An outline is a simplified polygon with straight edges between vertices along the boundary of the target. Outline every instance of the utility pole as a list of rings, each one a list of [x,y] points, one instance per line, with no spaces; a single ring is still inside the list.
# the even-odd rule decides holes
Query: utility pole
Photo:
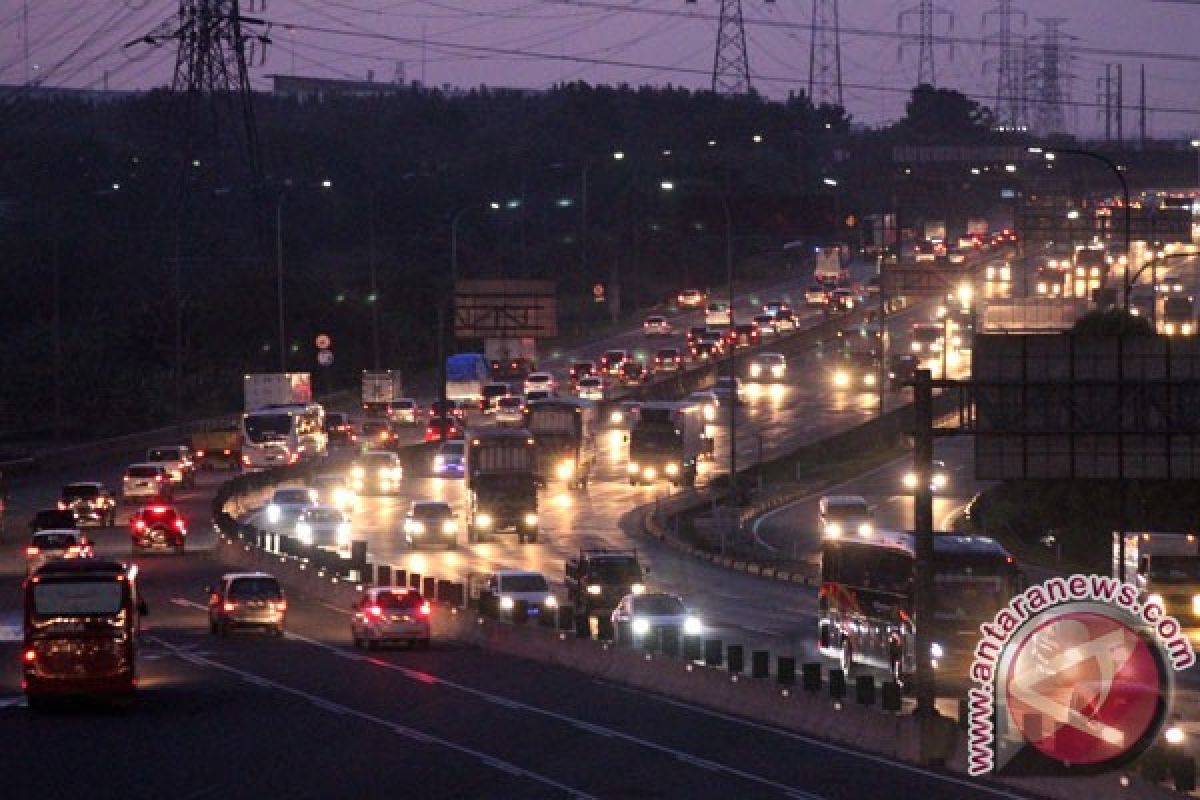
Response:
[[[52,289],[53,298],[52,325],[53,350],[52,355],[53,377],[53,425],[55,441],[61,441],[63,433],[62,422],[63,389],[62,384],[62,356],[61,283],[58,234],[57,230],[52,236],[51,245]]]
[[[913,408],[914,440],[913,462],[917,483],[914,495],[914,523],[916,568],[914,614],[916,622],[915,634],[916,664],[915,688],[917,717],[931,717],[936,715],[936,689],[931,657],[931,641],[929,624],[932,614],[934,586],[933,576],[934,542],[933,495],[931,481],[933,462],[933,423],[932,378],[930,370],[920,369],[915,371]]]
[[[1123,64],[1118,63],[1116,66],[1116,129],[1117,143],[1120,148],[1124,143],[1123,136]]]
[[[1145,67],[1144,63],[1140,65],[1140,86],[1139,109],[1139,149],[1144,151],[1146,147],[1146,129],[1147,119],[1146,96],[1146,82]]]

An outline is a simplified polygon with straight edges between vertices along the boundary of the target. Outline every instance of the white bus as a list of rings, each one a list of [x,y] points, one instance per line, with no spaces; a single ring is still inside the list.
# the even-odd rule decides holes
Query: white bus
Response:
[[[260,470],[323,458],[327,455],[328,438],[325,430],[324,409],[318,403],[288,405],[272,405],[243,414],[241,426],[242,448],[242,466],[249,470]]]

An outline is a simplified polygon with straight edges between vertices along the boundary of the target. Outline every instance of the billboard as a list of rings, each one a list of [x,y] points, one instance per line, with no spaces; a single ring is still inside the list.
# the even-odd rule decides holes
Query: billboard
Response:
[[[454,336],[464,339],[487,339],[552,338],[558,335],[555,282],[546,280],[458,280],[455,286]]]
[[[963,265],[952,265],[948,263],[933,263],[911,264],[904,263],[895,265],[886,265],[880,272],[882,291],[889,296],[902,295],[924,295],[943,296],[954,290],[967,279],[968,273]]]
[[[1200,341],[1192,337],[1036,335],[981,334],[975,337],[972,354],[976,475],[981,480],[1087,479],[1165,479],[1192,480],[1200,478]]]

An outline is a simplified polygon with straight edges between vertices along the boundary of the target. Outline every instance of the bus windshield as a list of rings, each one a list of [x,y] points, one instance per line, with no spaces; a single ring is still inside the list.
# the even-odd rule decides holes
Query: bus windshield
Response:
[[[991,618],[999,608],[1011,598],[1013,589],[1002,576],[953,572],[948,574],[941,569],[935,574],[934,619],[947,621],[958,620],[978,621]]]
[[[124,585],[112,579],[95,581],[43,582],[33,586],[33,613],[38,616],[111,616],[120,613],[123,607]]]

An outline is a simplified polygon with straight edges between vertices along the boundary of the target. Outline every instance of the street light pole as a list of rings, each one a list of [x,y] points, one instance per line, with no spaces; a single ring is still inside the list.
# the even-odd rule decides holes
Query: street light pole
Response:
[[[370,278],[370,292],[373,368],[377,371],[381,369],[380,341],[379,330],[379,299],[377,281],[376,248],[375,233],[375,192],[373,188],[369,195],[368,223],[369,245],[368,255]]]
[[[280,192],[276,205],[276,251],[277,285],[278,332],[279,340],[279,369],[282,374],[287,372],[287,354],[285,330],[284,270],[282,235],[282,213],[286,190],[286,185]]]
[[[735,310],[733,248],[733,231],[731,210],[724,190],[718,187],[725,218],[725,255],[729,309],[729,324],[733,339],[728,359],[728,374],[732,395],[729,429],[730,446],[729,465],[730,503],[732,508],[738,506],[737,459],[737,440],[736,436],[738,408],[740,401],[737,382],[736,353],[739,338],[736,331]]]

